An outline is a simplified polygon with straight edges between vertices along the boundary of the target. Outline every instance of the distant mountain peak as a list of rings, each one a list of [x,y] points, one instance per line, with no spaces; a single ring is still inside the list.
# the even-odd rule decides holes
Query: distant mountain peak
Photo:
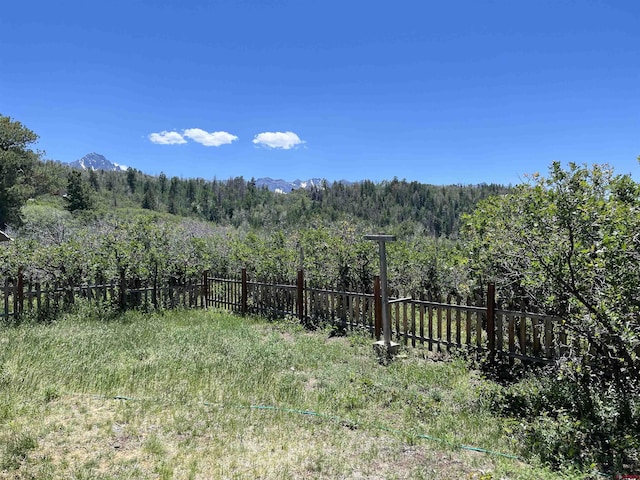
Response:
[[[92,152],[73,162],[69,163],[70,167],[85,170],[97,170],[120,171],[128,170],[126,166],[115,163],[108,160],[103,155],[93,152]]]

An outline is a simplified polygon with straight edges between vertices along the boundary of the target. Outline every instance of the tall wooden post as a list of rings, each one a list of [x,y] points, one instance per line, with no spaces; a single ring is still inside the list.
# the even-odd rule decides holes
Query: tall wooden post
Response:
[[[486,312],[487,322],[487,331],[488,345],[490,357],[490,360],[493,361],[495,357],[495,309],[495,283],[489,283],[487,290],[487,308]]]
[[[17,288],[16,295],[17,303],[15,311],[18,314],[22,314],[24,307],[24,280],[23,275],[22,268],[19,268],[18,273],[17,284]]]
[[[304,308],[304,272],[301,268],[297,273],[297,314],[300,322],[302,323],[305,321]]]
[[[384,339],[383,342],[378,342],[373,346],[389,359],[396,354],[398,349],[398,344],[391,341],[391,327],[389,309],[387,283],[387,272],[386,249],[385,243],[389,241],[395,241],[396,237],[392,235],[365,235],[363,239],[377,241],[379,245],[381,302],[383,335]]]
[[[125,272],[123,268],[120,272],[120,277],[119,282],[120,286],[119,299],[120,308],[123,312],[126,308],[127,302],[126,283]]]
[[[208,308],[209,304],[209,270],[205,270],[203,274],[203,284],[201,304],[204,309]]]
[[[374,282],[374,310],[375,314],[374,333],[376,340],[379,341],[381,336],[382,328],[382,305],[381,296],[380,277],[375,275]]]
[[[243,316],[246,315],[248,308],[247,306],[248,302],[248,294],[247,277],[247,273],[246,268],[242,268],[241,275],[241,313]]]
[[[152,291],[152,302],[154,306],[154,310],[158,308],[158,265],[157,260],[154,264],[153,288]]]

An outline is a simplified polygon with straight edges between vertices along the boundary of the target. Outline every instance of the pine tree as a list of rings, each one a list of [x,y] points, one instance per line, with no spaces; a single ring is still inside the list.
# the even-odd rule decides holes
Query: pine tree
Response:
[[[69,172],[67,184],[67,193],[65,198],[68,202],[66,208],[71,212],[79,210],[88,210],[92,208],[93,203],[90,191],[88,185],[83,182],[81,172],[76,170]]]

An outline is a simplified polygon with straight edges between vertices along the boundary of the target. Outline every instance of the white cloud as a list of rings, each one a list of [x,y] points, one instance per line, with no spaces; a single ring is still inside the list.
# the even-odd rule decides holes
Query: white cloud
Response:
[[[231,144],[233,141],[238,140],[238,137],[227,132],[222,131],[214,132],[207,132],[204,130],[197,128],[192,128],[183,130],[184,136],[192,140],[205,146],[213,146],[217,147],[226,144]]]
[[[298,135],[293,132],[287,131],[289,132],[265,132],[257,134],[253,140],[253,144],[265,146],[271,148],[278,148],[287,150],[304,143],[306,143],[298,137]]]
[[[173,131],[171,132],[167,131],[163,131],[159,133],[151,133],[149,136],[149,140],[153,143],[162,145],[181,144],[187,143],[186,141],[180,133]]]

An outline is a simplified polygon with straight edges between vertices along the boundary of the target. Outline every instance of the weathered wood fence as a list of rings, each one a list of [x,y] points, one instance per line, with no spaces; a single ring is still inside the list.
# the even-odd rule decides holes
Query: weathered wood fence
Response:
[[[242,314],[253,314],[271,318],[295,317],[305,325],[329,323],[348,329],[364,329],[377,339],[381,336],[382,303],[379,279],[375,279],[373,293],[349,292],[312,287],[305,282],[303,270],[298,272],[296,283],[290,284],[263,282],[248,279],[246,270],[242,270],[241,275],[235,278],[219,277],[206,273],[194,279],[161,283],[127,279],[123,276],[116,280],[77,285],[26,282],[21,276],[0,283],[1,295],[0,320],[9,321],[29,312],[36,315],[73,304],[80,298],[109,304],[119,310],[134,308],[218,308]],[[446,302],[429,301],[407,298],[389,299],[389,312],[393,339],[411,347],[421,346],[436,352],[469,351],[487,355],[497,360],[512,363],[516,360],[543,363],[552,362],[572,350],[581,350],[586,347],[565,332],[561,319],[535,313],[500,310],[495,303],[495,287],[489,284],[483,305],[471,305],[469,300],[449,297]]]
[[[497,360],[512,363],[517,360],[549,364],[569,351],[567,332],[563,328],[561,319],[546,315],[497,309],[495,302],[495,288],[491,283],[487,288],[485,304],[481,306],[470,305],[469,299],[463,302],[461,298],[448,298],[447,302],[416,300],[408,298],[389,300],[389,311],[394,339],[408,346],[423,346],[431,351],[450,352],[454,349],[471,351],[488,355]],[[379,277],[375,281],[373,294],[341,291],[309,287],[305,281],[303,271],[299,271],[296,284],[281,284],[248,280],[244,269],[238,278],[207,277],[205,284],[206,306],[229,310],[241,314],[254,314],[273,318],[289,316],[308,324],[326,322],[352,329],[366,329],[375,338],[380,339],[382,310]]]
[[[28,282],[20,275],[14,279],[5,279],[0,285],[1,300],[0,311],[0,320],[10,321],[26,314],[43,315],[54,310],[60,310],[76,303],[78,299],[107,303],[116,309],[123,310],[138,308],[171,308],[184,307],[189,308],[206,307],[205,287],[205,275],[198,279],[190,279],[178,281],[144,283],[137,279],[128,279],[121,275],[120,279],[75,285],[52,282]]]

